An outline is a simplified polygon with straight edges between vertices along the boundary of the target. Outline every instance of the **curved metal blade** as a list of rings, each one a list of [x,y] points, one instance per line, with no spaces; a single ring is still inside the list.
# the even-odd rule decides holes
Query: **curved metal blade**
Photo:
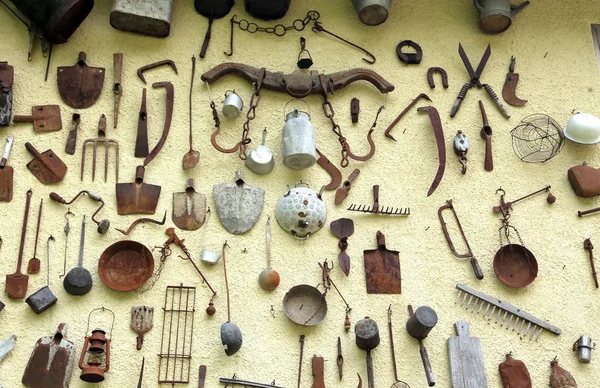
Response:
[[[443,130],[439,114],[436,108],[431,106],[417,108],[419,112],[428,112],[434,133],[438,150],[439,163],[437,172],[435,177],[427,194],[428,197],[437,189],[443,177],[445,169],[446,159],[446,153]]]

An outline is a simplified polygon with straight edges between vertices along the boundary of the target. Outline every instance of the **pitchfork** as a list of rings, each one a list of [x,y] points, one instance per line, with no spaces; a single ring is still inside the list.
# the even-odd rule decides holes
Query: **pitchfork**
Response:
[[[359,205],[351,204],[347,210],[352,211],[367,213],[380,214],[387,215],[410,216],[410,207],[405,208],[383,207],[385,206],[380,207],[379,202],[379,185],[373,185],[373,206],[363,205]]]
[[[107,182],[108,164],[108,149],[111,144],[115,145],[116,153],[116,181],[118,184],[119,162],[119,143],[115,139],[106,139],[106,116],[102,114],[99,121],[98,128],[98,137],[96,138],[85,140],[83,144],[81,170],[81,179],[82,181],[85,167],[85,161],[86,147],[89,143],[93,144],[92,176],[92,181],[94,181],[95,177],[97,153],[98,144],[104,144],[105,148],[105,158],[104,181]]]

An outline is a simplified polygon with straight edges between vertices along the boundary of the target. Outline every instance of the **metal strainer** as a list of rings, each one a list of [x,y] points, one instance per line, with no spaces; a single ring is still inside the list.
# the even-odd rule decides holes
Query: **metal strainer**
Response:
[[[511,130],[512,142],[513,149],[516,154],[522,161],[530,163],[543,163],[555,157],[561,150],[564,144],[564,137],[561,127],[556,121],[546,114],[534,114],[524,118],[516,127]]]

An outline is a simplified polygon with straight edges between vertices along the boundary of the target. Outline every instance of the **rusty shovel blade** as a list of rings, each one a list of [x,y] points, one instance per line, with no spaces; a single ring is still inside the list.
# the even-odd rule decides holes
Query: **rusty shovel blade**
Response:
[[[140,214],[154,214],[157,206],[161,190],[161,186],[144,183],[143,181],[145,170],[143,166],[138,166],[136,170],[136,178],[135,182],[129,183],[116,183],[117,209],[119,215]]]
[[[96,102],[100,95],[104,84],[105,69],[98,67],[91,67],[86,64],[86,52],[80,52],[77,63],[70,67],[58,67],[57,72],[58,90],[64,102],[71,107],[77,109],[84,109],[90,107]]]
[[[50,184],[60,182],[64,177],[67,171],[67,167],[61,159],[50,149],[43,152],[44,153],[39,153],[31,143],[27,142],[25,145],[26,149],[31,153],[34,159],[27,164],[27,167],[34,176],[43,184]]]
[[[33,122],[34,130],[36,132],[48,132],[62,130],[62,121],[60,111],[60,107],[57,105],[45,105],[43,106],[32,106],[32,115],[15,115],[13,118],[13,122],[17,123],[22,122]]]
[[[173,193],[173,204],[172,219],[174,224],[179,228],[183,230],[197,230],[204,224],[206,217],[206,197],[204,194],[196,192],[193,178],[187,180],[185,192]]]
[[[379,231],[377,231],[377,242],[378,248],[374,250],[364,250],[364,258],[367,288],[367,293],[372,294],[401,294],[401,278],[399,252],[386,249],[385,236]]]

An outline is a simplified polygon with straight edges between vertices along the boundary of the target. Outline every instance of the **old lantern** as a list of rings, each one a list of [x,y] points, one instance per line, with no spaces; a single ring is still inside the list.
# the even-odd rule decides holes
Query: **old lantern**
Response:
[[[111,333],[107,338],[105,330],[97,328],[91,331],[91,335],[86,336],[83,346],[81,356],[79,362],[79,367],[82,371],[80,379],[89,383],[96,383],[104,381],[104,374],[109,371],[110,363],[110,353]],[[114,312],[102,306],[91,311],[88,320],[88,327],[85,333],[89,332],[91,314],[97,311],[106,311],[112,314],[111,334],[114,323]]]

